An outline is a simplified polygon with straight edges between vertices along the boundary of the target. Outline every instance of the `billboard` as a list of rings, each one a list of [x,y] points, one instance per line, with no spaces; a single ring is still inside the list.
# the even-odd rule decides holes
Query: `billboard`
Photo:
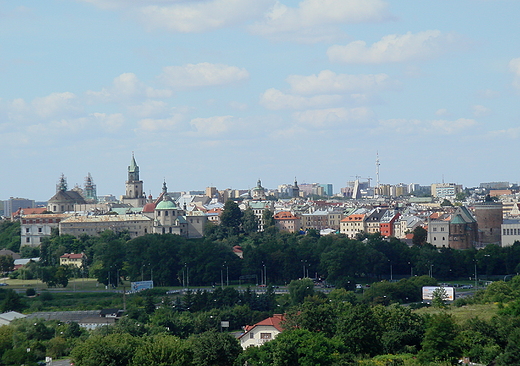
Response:
[[[148,289],[153,289],[153,281],[140,281],[138,282],[131,282],[131,290],[136,292]]]
[[[455,288],[453,287],[430,286],[429,286],[424,286],[422,289],[422,296],[423,300],[433,300],[433,292],[437,289],[441,288],[445,290],[447,296],[444,300],[450,301],[454,301],[455,299]]]

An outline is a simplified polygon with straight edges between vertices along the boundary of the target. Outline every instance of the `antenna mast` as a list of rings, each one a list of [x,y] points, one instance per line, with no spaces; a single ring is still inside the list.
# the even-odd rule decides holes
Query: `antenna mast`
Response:
[[[377,151],[376,156],[376,187],[379,187],[380,185],[379,167],[380,165],[379,160],[379,156]]]

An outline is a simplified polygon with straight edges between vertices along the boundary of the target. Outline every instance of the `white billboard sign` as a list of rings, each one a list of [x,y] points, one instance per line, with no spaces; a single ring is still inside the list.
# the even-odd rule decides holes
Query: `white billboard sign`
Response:
[[[132,291],[136,291],[136,292],[148,289],[153,289],[153,281],[140,281],[138,282],[131,282],[131,287]]]
[[[437,289],[441,288],[445,290],[447,297],[443,300],[450,301],[454,301],[455,299],[455,288],[453,287],[428,286],[427,286],[422,287],[422,296],[423,300],[433,300],[433,292]]]

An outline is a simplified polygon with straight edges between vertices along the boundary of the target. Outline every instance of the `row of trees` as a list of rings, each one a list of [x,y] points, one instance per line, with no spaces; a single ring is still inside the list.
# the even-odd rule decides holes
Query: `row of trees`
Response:
[[[351,239],[340,234],[321,237],[312,231],[305,234],[279,232],[271,229],[262,232],[232,235],[219,239],[210,236],[202,239],[186,239],[180,236],[151,234],[130,240],[125,234],[117,235],[108,231],[97,237],[84,236],[77,238],[68,235],[60,236],[56,235],[43,241],[40,250],[40,262],[13,275],[22,278],[40,278],[50,285],[67,286],[67,278],[91,275],[106,285],[119,285],[124,278],[131,281],[153,280],[156,286],[175,286],[216,285],[224,283],[261,284],[266,277],[268,283],[283,285],[294,279],[305,277],[320,278],[338,286],[353,289],[356,282],[368,282],[376,280],[428,275],[442,280],[496,277],[520,271],[520,243],[503,248],[491,244],[480,251],[472,250],[459,251],[448,248],[439,249],[427,244],[409,246],[395,238],[386,239],[377,234]],[[88,270],[57,269],[59,256],[68,252],[85,252],[88,258]],[[233,254],[232,248],[239,244],[243,250],[243,260]]]

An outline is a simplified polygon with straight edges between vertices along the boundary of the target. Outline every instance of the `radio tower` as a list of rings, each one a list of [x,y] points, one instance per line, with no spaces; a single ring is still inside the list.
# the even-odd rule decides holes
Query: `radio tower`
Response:
[[[378,189],[380,185],[379,168],[380,165],[379,160],[379,156],[377,151],[376,156],[376,186]]]

